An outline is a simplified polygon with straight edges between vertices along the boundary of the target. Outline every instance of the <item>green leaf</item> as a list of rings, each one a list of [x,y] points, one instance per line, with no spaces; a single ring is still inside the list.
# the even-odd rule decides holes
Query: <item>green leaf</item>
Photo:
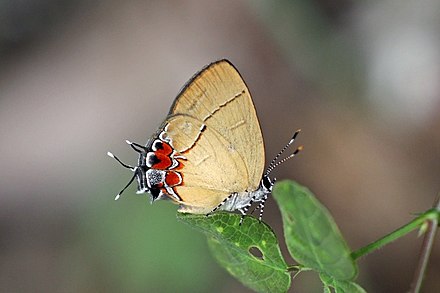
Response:
[[[366,291],[360,286],[356,283],[350,281],[336,280],[333,278],[325,274],[320,274],[320,278],[324,285],[324,292],[331,292],[330,288],[329,287],[333,288],[335,293],[366,293]]]
[[[239,225],[241,216],[236,214],[226,213],[217,213],[207,217],[204,215],[182,214],[178,214],[178,219],[203,232],[208,235],[208,243],[214,256],[217,260],[228,272],[247,286],[252,289],[259,292],[285,292],[289,289],[291,281],[291,277],[287,270],[287,265],[282,257],[276,236],[270,227],[264,223],[252,217],[245,217],[242,226]]]
[[[351,280],[357,275],[357,267],[350,255],[350,251],[340,232],[330,214],[325,207],[321,205],[318,201],[308,189],[292,181],[284,181],[276,184],[274,188],[273,194],[280,208],[283,220],[285,237],[287,246],[290,253],[294,259],[304,266],[328,275],[337,280]]]

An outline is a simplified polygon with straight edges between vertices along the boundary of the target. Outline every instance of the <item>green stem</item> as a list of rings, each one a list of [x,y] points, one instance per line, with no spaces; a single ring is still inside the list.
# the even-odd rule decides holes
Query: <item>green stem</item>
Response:
[[[290,265],[287,267],[287,271],[290,272],[295,272],[308,271],[312,270],[311,268],[307,268],[302,265],[298,264],[299,265]]]
[[[355,260],[384,246],[420,227],[424,223],[428,220],[435,220],[440,218],[440,212],[437,208],[432,208],[423,213],[405,225],[392,232],[380,239],[374,242],[351,253],[352,258]]]
[[[416,293],[420,292],[422,286],[422,282],[427,268],[429,258],[431,253],[434,240],[438,225],[439,219],[435,219],[428,222],[428,227],[422,245],[419,261],[414,275],[414,279],[411,286],[409,293]],[[440,195],[436,200],[434,207],[438,211],[440,211]]]

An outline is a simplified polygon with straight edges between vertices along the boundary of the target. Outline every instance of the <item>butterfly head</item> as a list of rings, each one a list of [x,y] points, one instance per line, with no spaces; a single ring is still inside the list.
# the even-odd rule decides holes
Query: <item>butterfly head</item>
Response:
[[[276,180],[276,178],[271,179],[268,175],[263,175],[263,177],[260,183],[260,188],[258,188],[262,190],[266,193],[271,193]]]

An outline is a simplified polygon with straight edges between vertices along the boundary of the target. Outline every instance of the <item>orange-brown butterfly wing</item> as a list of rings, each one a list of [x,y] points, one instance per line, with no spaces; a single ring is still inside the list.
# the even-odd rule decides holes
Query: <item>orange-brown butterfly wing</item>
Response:
[[[169,116],[163,124],[167,126],[167,136],[172,139],[172,146],[185,157],[181,171],[183,178],[183,184],[175,187],[176,191],[182,199],[180,211],[195,213],[206,213],[210,211],[232,192],[249,191],[254,190],[258,187],[264,168],[264,148],[262,135],[255,109],[248,89],[238,71],[227,60],[221,60],[210,65],[194,76],[179,94],[171,108]]]

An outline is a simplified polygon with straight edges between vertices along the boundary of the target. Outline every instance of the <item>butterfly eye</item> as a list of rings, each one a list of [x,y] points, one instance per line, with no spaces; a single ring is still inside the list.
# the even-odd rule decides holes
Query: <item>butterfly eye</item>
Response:
[[[268,176],[263,176],[262,181],[262,186],[268,190],[270,190],[271,192],[274,183],[272,182]]]

